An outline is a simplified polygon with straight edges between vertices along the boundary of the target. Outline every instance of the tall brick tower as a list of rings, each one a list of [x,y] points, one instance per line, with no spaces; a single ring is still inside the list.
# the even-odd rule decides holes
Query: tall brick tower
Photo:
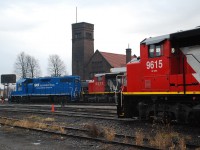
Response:
[[[94,31],[94,25],[89,23],[83,22],[79,23],[72,24],[72,75],[79,75],[81,78],[81,80],[87,79],[90,77],[86,77],[87,71],[85,68],[90,59],[94,53]]]

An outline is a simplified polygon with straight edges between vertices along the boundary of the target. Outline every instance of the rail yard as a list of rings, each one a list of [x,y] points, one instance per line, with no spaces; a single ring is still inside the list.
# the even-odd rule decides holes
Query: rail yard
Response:
[[[52,111],[52,105],[8,104],[1,104],[0,108],[2,112],[0,118],[0,122],[1,126],[0,131],[4,137],[0,137],[0,143],[5,149],[14,149],[9,143],[11,142],[16,144],[17,149],[68,149],[163,149],[170,148],[174,149],[181,148],[194,149],[200,147],[199,134],[200,129],[195,126],[185,125],[187,124],[182,125],[178,124],[164,125],[161,122],[157,123],[142,122],[135,119],[131,119],[117,118],[116,113],[116,106],[112,105],[108,106],[97,104],[84,105],[76,104],[72,104],[62,107],[59,105],[55,105]]]
[[[119,118],[138,118],[141,120],[158,120],[167,122],[171,122],[175,121],[181,123],[200,123],[199,114],[200,116],[200,44],[200,27],[188,30],[172,33],[161,36],[147,38],[140,42],[140,57],[135,57],[127,63],[125,67],[115,72],[95,73],[91,80],[82,81],[81,76],[73,75],[69,76],[49,77],[25,78],[21,79],[16,82],[16,90],[12,92],[9,98],[10,102],[27,103],[45,100],[52,103],[61,103],[64,105],[70,102],[94,102],[99,103],[106,102],[110,103],[111,102],[117,104],[117,114]]]
[[[6,102],[2,97],[0,121],[2,134],[4,137],[0,144],[5,149],[16,149],[10,145],[5,143],[17,143],[17,149],[110,149],[179,149],[183,150],[188,149],[200,149],[200,130],[199,126],[200,120],[199,118],[200,112],[200,28],[193,29],[145,39],[140,44],[140,57],[136,57],[127,63],[125,68],[119,72],[95,73],[92,80],[82,80],[80,76],[74,75],[69,76],[49,77],[27,78],[19,79],[16,83],[16,90],[11,93]],[[24,140],[22,135],[19,143],[18,135],[23,133],[28,136]],[[4,141],[8,138],[8,142]]]

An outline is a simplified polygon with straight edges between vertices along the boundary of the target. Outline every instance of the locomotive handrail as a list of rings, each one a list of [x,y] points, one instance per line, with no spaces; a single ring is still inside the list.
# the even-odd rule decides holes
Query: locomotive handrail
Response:
[[[117,88],[119,85],[118,84],[118,80],[117,80],[120,76],[122,78],[126,76],[124,75],[117,75],[116,78],[116,86],[115,93],[115,97],[116,99],[117,97]],[[120,105],[122,108],[122,90],[124,89],[119,89],[122,87],[119,87],[118,91],[120,94],[120,99],[121,103],[120,101]],[[115,99],[115,103],[117,104],[117,100]],[[122,80],[122,86],[123,84],[123,78]]]
[[[116,87],[115,91],[117,91],[117,87],[119,86],[117,81],[117,80],[120,76],[122,78],[126,76],[124,75],[117,75],[116,78]],[[123,82],[122,80],[122,84],[123,86]],[[119,88],[120,88],[121,87],[119,87]]]

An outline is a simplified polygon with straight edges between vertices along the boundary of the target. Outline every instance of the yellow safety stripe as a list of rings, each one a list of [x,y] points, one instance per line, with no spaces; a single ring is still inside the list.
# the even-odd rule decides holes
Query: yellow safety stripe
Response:
[[[176,94],[180,95],[185,93],[182,91],[180,92],[123,92],[124,95],[178,95]],[[185,94],[200,94],[200,91],[186,91]]]
[[[179,92],[121,92],[125,95],[183,95],[184,93],[183,91]],[[93,92],[89,93],[82,93],[85,94],[89,94],[93,95],[98,94],[114,94],[114,92]],[[192,94],[200,94],[200,91],[186,91],[185,94],[189,94],[187,95]]]

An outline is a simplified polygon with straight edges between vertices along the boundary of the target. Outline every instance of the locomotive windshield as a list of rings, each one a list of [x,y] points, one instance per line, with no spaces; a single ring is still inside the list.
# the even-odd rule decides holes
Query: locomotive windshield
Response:
[[[22,91],[22,83],[19,83],[16,90],[18,91]]]
[[[158,57],[162,56],[162,52],[163,54],[162,49],[162,45],[149,45],[149,53],[148,51],[149,55],[150,58]]]
[[[16,91],[22,91],[22,87],[24,83],[25,84],[27,81],[27,79],[21,79],[17,81],[16,87]]]
[[[79,83],[81,81],[79,79],[75,79],[75,83]]]

